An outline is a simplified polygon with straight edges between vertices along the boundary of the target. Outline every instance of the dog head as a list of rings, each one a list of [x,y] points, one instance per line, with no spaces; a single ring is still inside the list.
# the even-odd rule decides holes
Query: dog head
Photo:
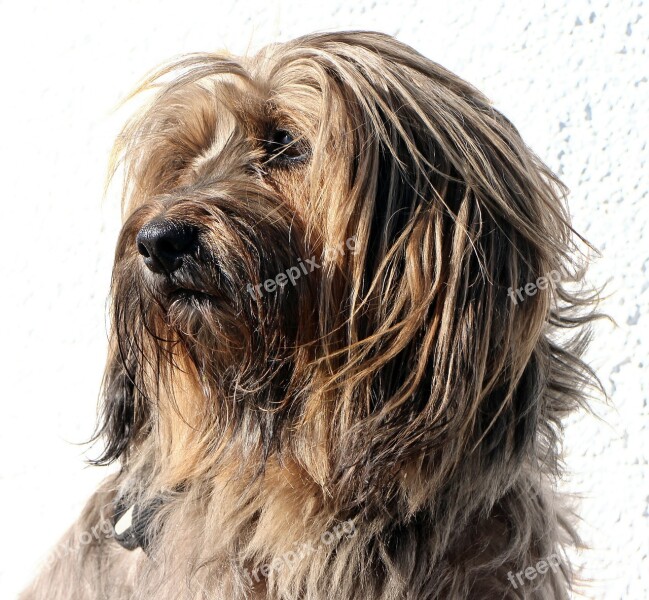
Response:
[[[553,348],[544,335],[549,320],[560,326],[562,317],[553,299],[571,300],[558,284],[545,287],[526,302],[513,303],[507,292],[563,267],[569,259],[571,231],[562,202],[563,186],[524,144],[515,128],[474,87],[387,35],[364,32],[316,34],[268,47],[249,59],[217,54],[192,55],[153,74],[142,86],[153,98],[120,134],[115,153],[124,170],[124,223],[117,247],[113,280],[113,344],[106,377],[103,431],[109,441],[102,461],[133,457],[134,450],[152,439],[182,456],[173,476],[180,481],[216,464],[219,453],[234,445],[258,464],[277,454],[290,459],[320,485],[352,502],[395,495],[403,480],[435,464],[435,477],[444,480],[471,454],[481,470],[511,462],[513,471],[537,439],[554,435],[538,421],[551,421],[568,406],[549,392],[562,376],[548,367]]]

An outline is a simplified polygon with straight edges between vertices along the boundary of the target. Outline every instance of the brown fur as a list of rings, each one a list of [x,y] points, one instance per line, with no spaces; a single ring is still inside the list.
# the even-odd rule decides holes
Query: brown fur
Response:
[[[124,226],[117,245],[113,280],[112,345],[105,381],[101,431],[107,446],[100,464],[119,460],[122,469],[99,490],[67,537],[68,543],[111,516],[116,496],[137,502],[166,490],[170,498],[154,518],[155,540],[148,557],[139,549],[129,552],[105,535],[51,562],[22,599],[328,599],[566,599],[572,574],[563,549],[578,541],[554,485],[560,473],[561,419],[580,404],[594,376],[579,358],[584,336],[568,341],[560,330],[578,328],[594,317],[578,313],[593,300],[566,290],[567,271],[575,271],[576,246],[564,204],[565,188],[524,143],[515,128],[471,85],[388,36],[372,32],[319,33],[265,48],[251,59],[212,54],[192,55],[153,74],[139,89],[154,94],[149,103],[125,128],[116,145],[116,160],[124,169]],[[169,290],[147,272],[135,246],[135,236],[145,223],[158,216],[195,225],[200,232],[200,249]],[[246,290],[313,256],[322,257],[321,268],[278,290],[256,298]],[[293,132],[305,157],[289,161],[270,151],[267,141],[278,128]],[[556,552],[562,566],[515,588],[507,577]],[[555,270],[565,279],[514,305],[506,293]],[[308,556],[256,579],[246,574],[287,555],[301,543],[314,544]],[[351,522],[355,531],[325,545],[322,535]],[[329,252],[355,236],[354,251]],[[178,297],[178,287],[201,292]]]

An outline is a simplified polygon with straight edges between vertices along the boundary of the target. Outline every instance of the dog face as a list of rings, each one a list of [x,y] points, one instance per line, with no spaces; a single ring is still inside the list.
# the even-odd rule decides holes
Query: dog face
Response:
[[[530,153],[511,124],[473,87],[390,37],[372,33],[317,34],[268,48],[248,60],[224,55],[195,55],[156,73],[141,87],[155,95],[145,109],[125,127],[115,149],[125,175],[124,225],[117,246],[113,283],[113,343],[107,371],[103,430],[109,441],[103,461],[127,457],[152,439],[182,456],[172,478],[177,482],[217,465],[221,450],[235,445],[239,456],[253,456],[259,465],[279,453],[344,503],[396,496],[404,482],[394,476],[433,460],[440,479],[451,473],[471,449],[485,466],[519,461],[534,438],[545,380],[543,360],[535,354],[557,288],[541,289],[533,301],[514,306],[506,292],[561,267],[568,258],[570,231],[561,200],[563,190],[550,171]]]

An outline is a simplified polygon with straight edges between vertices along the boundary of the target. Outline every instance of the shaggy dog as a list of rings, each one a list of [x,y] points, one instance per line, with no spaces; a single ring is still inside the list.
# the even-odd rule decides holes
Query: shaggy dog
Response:
[[[313,34],[265,48],[250,59],[221,54],[193,54],[154,73],[138,90],[150,95],[144,108],[128,123],[117,141],[113,168],[124,176],[124,224],[117,244],[112,289],[112,332],[98,435],[106,442],[100,465],[118,461],[121,469],[99,488],[24,599],[70,600],[275,599],[288,600],[567,599],[572,575],[564,550],[578,541],[567,510],[554,489],[561,470],[562,417],[581,405],[594,376],[580,358],[584,337],[581,326],[593,318],[589,299],[565,284],[575,271],[578,239],[568,223],[563,184],[526,146],[512,124],[474,87],[387,35],[369,32]]]

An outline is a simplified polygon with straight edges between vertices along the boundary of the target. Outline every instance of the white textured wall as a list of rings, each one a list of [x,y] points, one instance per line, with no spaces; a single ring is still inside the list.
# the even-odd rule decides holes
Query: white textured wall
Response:
[[[393,34],[477,85],[512,119],[530,145],[561,175],[572,191],[571,203],[575,224],[604,254],[592,271],[597,282],[611,278],[609,291],[614,294],[603,307],[618,321],[618,327],[604,326],[593,344],[591,358],[612,398],[613,409],[598,408],[606,423],[584,415],[572,420],[567,443],[571,476],[564,488],[582,495],[583,531],[594,550],[580,556],[594,582],[586,597],[631,600],[649,599],[649,442],[647,308],[649,277],[647,141],[649,94],[649,12],[643,0],[515,2],[484,0],[331,3],[202,1],[86,2],[0,2],[0,203],[1,367],[0,508],[3,541],[0,545],[0,597],[13,599],[105,472],[83,466],[83,447],[74,445],[90,435],[105,351],[105,305],[119,211],[115,199],[100,200],[109,146],[126,113],[111,111],[147,69],[178,53],[226,47],[235,52],[315,30],[349,28],[377,29]]]

